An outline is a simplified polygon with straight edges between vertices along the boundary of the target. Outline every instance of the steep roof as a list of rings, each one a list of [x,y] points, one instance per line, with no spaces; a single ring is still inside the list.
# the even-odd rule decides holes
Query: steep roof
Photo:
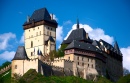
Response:
[[[24,46],[19,46],[17,49],[17,50],[13,59],[11,60],[22,60],[29,59],[26,53],[25,48]]]
[[[50,41],[52,42],[56,42],[55,41],[52,36],[49,36],[49,37],[47,41],[51,40]]]
[[[64,49],[67,50],[65,49],[70,49],[75,48],[89,51],[92,51],[100,53],[103,52],[97,48],[93,45],[88,43],[81,42],[74,40]]]
[[[67,40],[65,40],[61,43],[63,44],[70,43],[74,40],[78,40],[76,41],[82,40],[86,41],[91,42],[90,38],[88,38],[90,37],[86,38],[86,34],[87,34],[85,30],[82,28],[78,29],[76,29],[72,31],[70,35],[68,36]]]
[[[116,50],[117,54],[121,55],[121,52],[118,45],[117,40],[114,45],[114,49]]]
[[[113,46],[105,41],[101,39],[100,38],[99,42],[102,42],[105,47],[110,50],[114,52],[115,51]]]
[[[54,20],[51,20],[51,17],[49,13],[46,8],[40,8],[42,9],[35,10],[29,20],[29,22],[26,21],[24,24],[24,25],[32,23],[32,21],[37,22],[43,20],[53,23],[57,23],[56,24],[58,23]]]

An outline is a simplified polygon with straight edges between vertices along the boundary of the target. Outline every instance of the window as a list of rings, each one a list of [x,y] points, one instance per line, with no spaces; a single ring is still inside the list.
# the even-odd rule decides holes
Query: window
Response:
[[[91,62],[93,62],[93,59],[91,59]]]
[[[89,68],[89,63],[88,66]]]
[[[17,69],[17,65],[15,65],[15,69]]]
[[[40,30],[40,34],[41,36],[41,32]]]
[[[51,37],[51,33],[50,31],[50,35]]]
[[[84,66],[84,63],[82,63],[82,66]]]
[[[83,58],[82,56],[82,60],[83,62]]]
[[[77,60],[79,60],[79,57],[77,57]]]
[[[48,28],[49,30],[49,27]]]
[[[70,57],[68,57],[68,60],[70,60]]]
[[[51,29],[52,31],[52,28]]]
[[[32,29],[35,30],[35,29],[36,28]]]
[[[47,35],[49,35],[49,31],[47,31]]]
[[[93,65],[92,63],[92,67],[93,69]]]
[[[38,28],[39,30],[39,27]]]
[[[33,56],[33,52],[31,52],[31,56]]]
[[[30,33],[30,30],[29,31]]]
[[[77,64],[79,65],[79,61]]]
[[[31,47],[33,47],[33,41],[31,41]]]

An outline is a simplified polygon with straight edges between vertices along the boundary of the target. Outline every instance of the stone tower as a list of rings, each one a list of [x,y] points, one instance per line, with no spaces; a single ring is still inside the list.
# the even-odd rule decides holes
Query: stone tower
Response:
[[[27,20],[23,25],[24,32],[25,34],[24,38],[25,42],[25,48],[27,53],[27,57],[28,55],[29,59],[33,59],[38,57],[39,54],[44,56],[48,54],[50,54],[48,53],[52,50],[55,50],[56,46],[56,42],[55,44],[56,38],[56,29],[58,24],[57,23],[53,18],[53,14],[51,17],[50,15],[46,8],[42,8],[42,9],[35,10],[30,18],[28,15]]]

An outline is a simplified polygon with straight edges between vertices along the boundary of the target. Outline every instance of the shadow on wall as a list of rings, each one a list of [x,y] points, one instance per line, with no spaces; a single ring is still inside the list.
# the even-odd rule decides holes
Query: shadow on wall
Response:
[[[54,66],[49,65],[45,63],[44,62],[41,66],[41,74],[43,74],[45,76],[53,76],[51,75],[58,76],[73,76],[73,71],[71,69],[67,68],[65,68]]]

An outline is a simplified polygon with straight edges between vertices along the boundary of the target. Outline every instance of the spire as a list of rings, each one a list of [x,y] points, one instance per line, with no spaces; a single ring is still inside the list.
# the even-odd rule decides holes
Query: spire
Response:
[[[118,45],[117,41],[115,41],[114,48],[117,52],[117,54],[120,54],[121,53]]]
[[[30,20],[30,16],[28,14],[27,18],[27,22],[31,21]]]
[[[79,20],[77,18],[77,29],[79,29]]]

